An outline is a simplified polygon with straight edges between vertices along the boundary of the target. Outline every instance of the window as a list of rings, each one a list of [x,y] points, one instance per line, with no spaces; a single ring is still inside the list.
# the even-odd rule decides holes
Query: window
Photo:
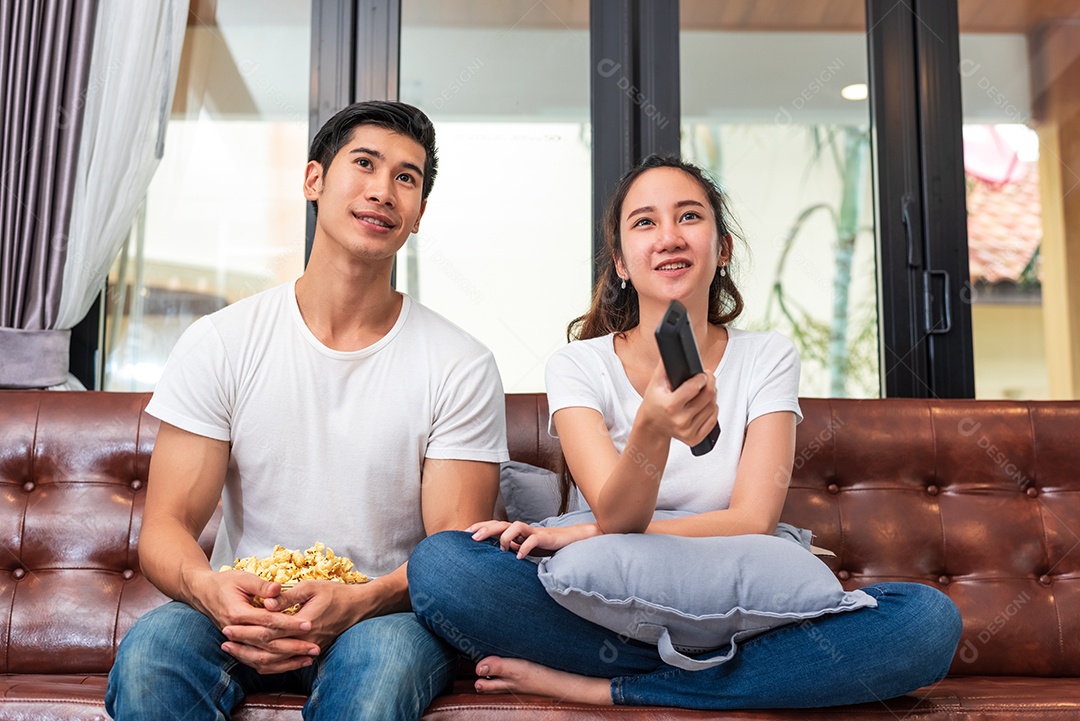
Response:
[[[1069,150],[1075,143],[1075,105],[1071,102],[1080,77],[1073,65],[1080,36],[1075,24],[1080,15],[1080,2],[1037,2],[1021,5],[987,0],[959,0],[962,95],[963,99],[963,139],[970,275],[966,291],[971,305],[977,398],[1075,398],[1080,391],[1075,374],[1079,336],[1074,319],[1080,310],[1070,286],[1069,267],[1076,264],[1072,238],[1080,231],[1074,220],[1072,192],[1080,179],[1075,169],[1080,158]]]
[[[747,305],[736,325],[751,329],[776,329],[796,342],[802,361],[802,396],[877,397],[880,393],[878,350],[879,345],[869,105],[867,99],[866,26],[862,3],[838,2],[799,5],[759,4],[750,9],[744,0],[682,1],[681,10],[682,155],[712,172],[726,194],[746,242],[736,244],[735,276]]]
[[[176,340],[194,320],[239,299],[299,276],[303,266],[305,201],[300,190],[308,143],[308,69],[310,58],[310,2],[295,0],[222,0],[192,3],[175,99],[163,156],[136,224],[110,275],[106,328],[106,390],[152,390]]]
[[[546,358],[566,341],[566,323],[586,310],[591,288],[591,222],[588,3],[552,4],[521,0],[494,5],[479,0],[448,5],[440,0],[403,0],[402,7],[400,98],[426,111],[435,123],[440,151],[439,174],[418,234],[411,237],[397,258],[396,286],[469,331],[494,351],[506,392],[542,391]]]
[[[798,343],[804,362],[803,395],[968,397],[975,391],[970,322],[993,329],[1011,312],[1007,333],[975,333],[997,345],[980,351],[980,395],[1071,394],[1080,379],[1080,323],[1064,275],[1070,264],[1068,171],[1080,158],[1048,165],[1046,148],[1068,147],[1068,136],[1053,133],[1073,70],[1066,65],[1040,70],[1031,43],[1068,48],[1071,37],[1056,19],[1076,15],[1071,3],[960,0],[965,53],[961,62],[956,4],[934,0],[832,0],[793,4],[784,0],[680,0],[678,18],[669,0],[506,2],[414,0],[267,0],[195,0],[166,155],[146,202],[146,214],[113,272],[107,323],[108,388],[149,389],[178,334],[198,316],[302,272],[304,204],[297,187],[311,128],[354,99],[397,97],[423,108],[437,124],[442,163],[426,218],[398,256],[395,284],[491,346],[509,392],[541,391],[545,360],[565,339],[566,323],[587,308],[597,246],[596,218],[621,172],[649,152],[678,150],[712,171],[727,192],[748,244],[736,272],[747,299],[742,327],[779,329]],[[1015,270],[998,255],[979,265],[976,235],[969,278],[959,106],[962,78],[967,122],[1013,139],[1038,137],[1042,240],[1020,273],[1036,281],[1012,292],[974,273]],[[1014,87],[1030,69],[1034,77],[1063,77],[1025,100],[1021,92],[988,90]],[[1046,345],[1045,372],[1025,356],[1019,347]],[[1010,383],[983,381],[995,363]],[[1031,124],[1005,117],[1030,105]],[[996,78],[1007,57],[1014,60],[1009,82]],[[1041,291],[1043,336],[1033,315]],[[1047,171],[1060,177],[1048,196]]]

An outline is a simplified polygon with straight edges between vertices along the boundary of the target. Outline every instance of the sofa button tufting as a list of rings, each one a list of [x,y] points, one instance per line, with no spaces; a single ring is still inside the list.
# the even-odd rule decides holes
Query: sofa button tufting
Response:
[[[839,486],[835,483],[830,483],[827,487],[827,492],[834,495],[839,493]]]
[[[133,491],[137,491],[141,489],[143,485],[143,481],[136,479],[130,482],[130,487]]]
[[[938,495],[939,489],[935,484],[931,484],[927,486],[926,491],[929,495],[934,496]]]
[[[1051,576],[1043,574],[1038,580],[1041,585],[1047,586],[1051,584]]]
[[[1038,490],[1034,487],[1028,487],[1026,490],[1026,495],[1031,498],[1036,498],[1039,494]]]
[[[22,487],[25,492],[28,493],[32,492],[35,489],[36,485],[33,481],[26,481]]]
[[[132,580],[135,576],[135,571],[131,569],[125,569],[122,573],[123,578],[126,580]]]
[[[938,583],[944,586],[949,584],[951,580],[949,576],[943,575],[938,576]]]
[[[845,570],[841,570],[837,572],[837,576],[841,581],[845,581],[849,580],[851,576],[849,572]]]
[[[12,575],[16,580],[20,580],[26,576],[26,571],[23,567],[19,567],[12,570]]]

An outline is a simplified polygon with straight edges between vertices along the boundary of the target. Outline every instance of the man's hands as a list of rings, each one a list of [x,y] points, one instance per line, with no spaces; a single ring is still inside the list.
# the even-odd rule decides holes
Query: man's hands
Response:
[[[304,581],[284,593],[279,585],[244,571],[208,572],[198,579],[198,596],[202,601],[200,610],[213,620],[228,640],[222,646],[223,650],[262,674],[281,673],[307,666],[343,632],[367,615],[365,611],[371,604],[364,602],[371,592],[361,584],[346,584],[329,581]],[[281,612],[297,603],[304,604],[296,614],[290,615]],[[250,604],[254,596],[263,598],[264,609]]]
[[[281,590],[280,584],[267,581],[245,571],[231,571],[216,573],[208,568],[188,580],[196,608],[209,617],[229,640],[221,646],[224,650],[261,673],[278,673],[310,665],[312,658],[320,652],[319,646],[303,638],[313,628],[310,619],[292,616],[253,606],[251,602],[255,596],[269,599],[278,596]]]
[[[500,548],[504,551],[514,551],[520,560],[527,555],[552,555],[543,551],[554,552],[573,542],[602,534],[599,527],[596,523],[588,523],[558,528],[537,528],[519,521],[511,523],[506,521],[491,520],[475,524],[467,528],[466,532],[471,532],[474,540],[480,541],[498,535]]]
[[[315,644],[318,652],[327,648],[336,638],[353,625],[374,614],[374,587],[370,582],[363,584],[348,584],[332,581],[317,580],[313,581],[302,581],[292,588],[264,601],[264,606],[271,611],[283,611],[298,603],[302,605],[293,618],[309,621],[311,629],[301,636],[301,640]]]

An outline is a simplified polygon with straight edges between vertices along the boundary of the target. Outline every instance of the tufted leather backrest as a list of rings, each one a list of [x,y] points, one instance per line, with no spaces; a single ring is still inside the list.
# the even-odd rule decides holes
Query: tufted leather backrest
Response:
[[[157,422],[142,411],[149,396],[125,394],[2,391],[0,395],[0,598],[0,638],[7,639],[6,653],[0,656],[0,673],[105,673],[112,666],[117,642],[140,615],[166,600],[138,571],[136,544],[149,463]]]
[[[848,589],[883,580],[907,580],[925,583],[948,593],[964,618],[964,634],[950,673],[958,675],[1080,676],[1080,482],[1075,439],[1080,432],[1080,403],[964,401],[814,399],[801,401],[805,418],[798,431],[796,467],[784,514],[785,520],[818,532],[818,543],[838,553],[831,564]]]
[[[798,429],[795,468],[783,520],[814,530],[817,544],[837,552],[828,562],[849,589],[884,580],[918,581],[942,589],[961,607],[965,631],[951,672],[961,675],[1080,676],[1080,481],[1073,439],[1080,434],[1080,403],[801,399],[805,419]],[[149,394],[0,391],[0,635],[7,642],[0,673],[106,673],[113,662],[116,644],[138,616],[165,600],[139,573],[136,548],[150,456],[158,422],[143,412]],[[547,408],[543,394],[519,394],[506,397],[510,454],[516,459],[560,471],[562,462],[557,441],[546,434]]]

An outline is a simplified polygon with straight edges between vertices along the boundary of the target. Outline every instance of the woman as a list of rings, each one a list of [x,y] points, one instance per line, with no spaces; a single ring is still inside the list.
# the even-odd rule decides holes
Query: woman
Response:
[[[774,532],[780,517],[793,464],[799,365],[793,344],[775,333],[751,333],[726,326],[742,311],[742,299],[728,271],[734,246],[722,195],[697,167],[674,158],[652,156],[622,178],[603,220],[608,254],[588,312],[570,325],[579,338],[552,356],[546,372],[552,424],[581,497],[595,516],[596,522],[549,529],[493,520],[424,540],[409,561],[409,581],[415,609],[423,623],[477,661],[478,693],[529,693],[594,704],[667,705],[701,709],[826,706],[890,698],[940,680],[947,671],[960,634],[960,617],[951,601],[935,589],[917,584],[883,583],[863,589],[877,600],[877,606],[782,627],[743,642],[734,658],[709,670],[687,671],[663,664],[655,646],[624,639],[563,609],[547,595],[526,555],[555,551],[575,541],[605,533],[661,533],[682,536],[724,536]],[[706,371],[671,390],[653,334],[672,298],[687,307]],[[693,457],[689,448],[702,440],[719,420],[722,431],[718,445],[705,456]],[[693,516],[652,521],[656,509],[691,511]]]

